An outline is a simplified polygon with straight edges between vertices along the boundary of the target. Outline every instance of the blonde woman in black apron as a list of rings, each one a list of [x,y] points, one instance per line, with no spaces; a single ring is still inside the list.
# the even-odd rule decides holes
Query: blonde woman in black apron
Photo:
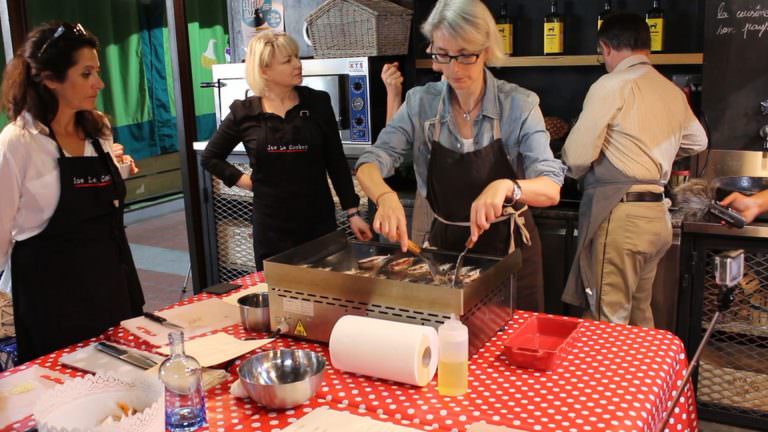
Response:
[[[252,222],[255,263],[257,270],[263,270],[263,260],[333,231],[337,228],[334,203],[327,179],[330,178],[341,205],[346,212],[351,229],[359,240],[369,240],[372,236],[369,226],[358,213],[359,196],[355,192],[349,167],[344,154],[329,95],[325,92],[302,86],[302,70],[296,43],[288,34],[266,31],[252,38],[249,43],[246,61],[246,78],[254,95],[232,103],[228,114],[208,143],[202,157],[202,166],[230,187],[234,186],[253,191],[253,207]],[[236,145],[243,142],[252,172],[247,175],[226,160]]]
[[[35,29],[5,71],[3,83],[3,102],[12,121],[0,135],[0,182],[4,189],[0,206],[0,263],[6,262],[10,253],[10,272],[5,272],[3,284],[11,283],[19,360],[24,362],[100,334],[122,320],[141,314],[144,299],[123,226],[125,187],[112,155],[111,129],[105,117],[95,110],[97,94],[105,86],[99,76],[98,41],[78,24],[50,23]]]
[[[396,167],[407,160],[413,160],[417,181],[417,193],[426,198],[435,215],[428,239],[430,246],[457,251],[462,250],[467,242],[474,244],[473,252],[500,256],[522,247],[523,265],[517,280],[517,308],[540,311],[543,306],[543,280],[540,243],[537,230],[528,206],[549,206],[557,203],[565,169],[561,162],[553,158],[537,95],[513,84],[496,79],[484,65],[503,59],[500,41],[492,15],[480,0],[440,0],[435,6],[421,30],[431,42],[429,50],[433,60],[433,69],[443,73],[444,80],[410,90],[403,105],[379,136],[375,145],[358,160],[357,177],[366,194],[374,199],[378,208],[372,228],[406,249],[408,237],[404,210],[396,194],[383,182],[383,176],[392,175]]]

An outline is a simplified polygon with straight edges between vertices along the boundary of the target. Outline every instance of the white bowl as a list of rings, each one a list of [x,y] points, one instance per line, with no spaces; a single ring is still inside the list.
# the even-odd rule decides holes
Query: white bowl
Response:
[[[53,388],[41,396],[33,410],[33,414],[39,431],[57,432],[106,431],[132,432],[151,431],[161,431],[164,427],[164,389],[161,381],[155,377],[139,374],[123,377],[107,374],[105,375],[92,375],[74,379]],[[118,402],[124,403],[136,410],[137,414],[124,418],[118,422],[102,424],[107,417],[119,413]]]

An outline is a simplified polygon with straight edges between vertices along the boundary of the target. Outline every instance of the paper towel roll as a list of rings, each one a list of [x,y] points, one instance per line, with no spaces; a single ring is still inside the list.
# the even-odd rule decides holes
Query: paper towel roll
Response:
[[[333,367],[337,369],[418,386],[425,386],[430,382],[436,371],[438,359],[438,339],[436,330],[431,327],[358,316],[348,315],[338,320],[331,333],[329,344],[330,356]]]

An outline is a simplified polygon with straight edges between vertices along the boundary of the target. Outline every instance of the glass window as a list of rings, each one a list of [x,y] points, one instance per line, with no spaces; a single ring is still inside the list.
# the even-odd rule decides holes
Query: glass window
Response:
[[[112,124],[115,141],[125,146],[126,152],[135,158],[142,172],[128,179],[128,203],[181,192],[181,181],[173,78],[168,29],[165,0],[98,1],[88,0],[27,0],[26,9],[30,29],[45,21],[58,20],[81,23],[84,27],[97,36],[101,44],[100,57],[105,88],[99,95],[98,109],[108,115]],[[197,140],[206,140],[216,130],[212,89],[200,89],[200,82],[211,81],[211,64],[225,62],[224,52],[227,42],[227,19],[226,2],[203,0],[188,0],[186,3],[196,119]]]

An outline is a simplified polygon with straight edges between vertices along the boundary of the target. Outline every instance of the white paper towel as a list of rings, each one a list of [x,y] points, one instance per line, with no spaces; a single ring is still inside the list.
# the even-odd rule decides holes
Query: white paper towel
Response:
[[[344,371],[356,373],[418,386],[425,386],[430,382],[436,371],[438,359],[438,339],[436,330],[431,327],[351,315],[347,315],[338,320],[333,329],[330,337],[329,346],[331,361],[334,368]]]

